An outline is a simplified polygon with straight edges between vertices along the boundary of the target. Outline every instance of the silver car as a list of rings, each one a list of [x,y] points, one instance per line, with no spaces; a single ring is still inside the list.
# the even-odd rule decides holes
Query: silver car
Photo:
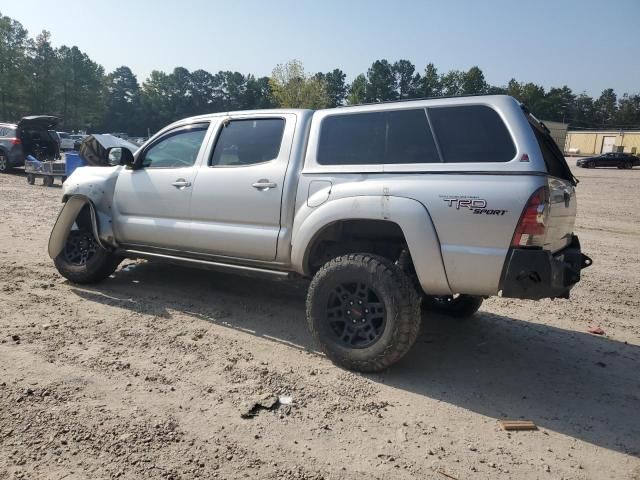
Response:
[[[63,186],[63,208],[51,235],[48,251],[61,275],[76,283],[98,282],[112,274],[123,257],[175,262],[192,266],[275,277],[299,276],[311,279],[307,301],[307,318],[311,331],[326,354],[339,365],[362,371],[380,371],[402,358],[416,339],[423,309],[460,317],[474,314],[485,297],[496,295],[525,299],[566,298],[591,260],[583,254],[573,231],[576,211],[576,181],[547,129],[510,96],[481,96],[399,102],[319,110],[274,110],[231,112],[187,118],[168,126],[145,143],[136,153],[118,149],[119,166],[78,168]]]

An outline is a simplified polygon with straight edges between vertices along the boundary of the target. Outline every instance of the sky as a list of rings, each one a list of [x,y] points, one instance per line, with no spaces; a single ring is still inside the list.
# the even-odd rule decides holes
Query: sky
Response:
[[[619,94],[640,92],[640,0],[544,0],[528,1],[506,0],[383,0],[181,0],[67,0],[56,2],[29,0],[0,0],[0,12],[21,22],[33,37],[43,29],[51,32],[53,46],[76,45],[109,72],[122,65],[128,65],[141,83],[153,69],[170,71],[177,66],[210,71],[229,70],[268,76],[275,65],[293,59],[302,61],[308,74],[341,68],[351,80],[378,59],[409,59],[421,73],[428,62],[433,62],[441,73],[453,69],[466,70],[475,64],[482,69],[488,82],[495,85],[504,85],[512,78],[549,87],[567,85],[575,91],[597,96],[604,88],[613,88]]]

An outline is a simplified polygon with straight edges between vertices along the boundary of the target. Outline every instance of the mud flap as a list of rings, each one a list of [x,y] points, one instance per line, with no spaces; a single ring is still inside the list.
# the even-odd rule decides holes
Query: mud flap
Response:
[[[50,236],[48,247],[48,253],[51,259],[55,259],[63,249],[69,234],[79,214],[86,205],[89,205],[92,229],[94,237],[100,246],[104,248],[100,240],[97,225],[96,214],[94,205],[87,197],[80,195],[73,195],[65,204],[59,214]]]

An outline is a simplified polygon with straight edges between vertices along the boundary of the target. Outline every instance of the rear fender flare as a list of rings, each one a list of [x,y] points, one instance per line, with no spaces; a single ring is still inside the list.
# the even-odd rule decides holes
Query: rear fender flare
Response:
[[[59,214],[51,233],[48,245],[48,253],[51,259],[55,259],[63,249],[69,234],[78,216],[84,207],[88,205],[89,209],[92,229],[93,234],[100,247],[105,248],[105,247],[100,239],[96,212],[95,207],[89,198],[83,195],[73,195],[67,200]]]
[[[389,221],[397,224],[404,234],[420,284],[425,292],[436,295],[450,295],[451,291],[447,278],[441,253],[439,240],[430,216],[424,205],[415,200],[403,197],[373,195],[349,197],[333,200],[315,208],[304,207],[296,216],[293,229],[291,259],[293,268],[299,273],[306,276],[310,274],[308,263],[309,251],[319,232],[329,225],[338,221],[360,219]]]

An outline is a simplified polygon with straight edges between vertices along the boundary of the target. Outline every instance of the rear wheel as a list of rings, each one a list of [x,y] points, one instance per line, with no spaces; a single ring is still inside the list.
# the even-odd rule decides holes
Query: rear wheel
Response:
[[[101,247],[95,239],[94,234],[87,230],[72,230],[69,235],[62,251],[54,260],[55,267],[60,274],[72,282],[80,284],[95,283],[105,279],[115,271],[122,259]]]
[[[468,295],[446,296],[431,296],[425,295],[423,302],[423,309],[440,314],[462,319],[470,317],[478,311],[483,302],[483,297]]]
[[[10,169],[10,167],[7,156],[4,152],[0,151],[0,173],[7,173]]]
[[[325,264],[314,277],[309,288],[307,300],[307,319],[311,332],[322,349],[333,362],[349,369],[365,372],[381,371],[401,359],[409,350],[415,341],[420,327],[420,298],[409,277],[397,266],[385,258],[367,254],[348,254],[334,259]]]

